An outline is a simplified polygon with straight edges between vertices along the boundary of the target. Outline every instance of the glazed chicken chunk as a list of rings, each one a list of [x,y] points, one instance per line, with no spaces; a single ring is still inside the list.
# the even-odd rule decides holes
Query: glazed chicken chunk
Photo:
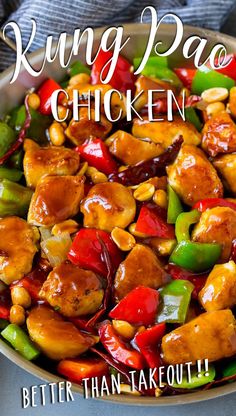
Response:
[[[46,175],[72,175],[76,173],[79,167],[79,163],[80,159],[79,154],[73,150],[62,146],[59,147],[55,146],[44,147],[40,147],[34,142],[27,138],[24,145],[25,151],[24,162],[23,160],[24,168],[24,172],[26,180],[27,186],[31,188],[35,189],[37,184],[41,178]]]
[[[226,263],[229,259],[231,251],[232,242],[236,237],[236,211],[230,208],[226,207],[217,207],[210,209],[206,210],[201,216],[199,221],[196,225],[193,230],[192,237],[193,240],[202,243],[218,243],[222,245],[222,250],[220,260],[221,261]]]
[[[7,284],[10,284],[14,281],[22,278],[23,276],[31,271],[34,256],[37,251],[37,242],[39,238],[37,231],[24,220],[17,217],[13,216],[0,219],[0,280]]]
[[[236,154],[232,153],[233,154],[229,154],[221,155],[214,159],[213,164],[223,179],[223,181],[226,187],[235,197],[236,195]]]
[[[202,150],[193,145],[183,145],[174,163],[167,167],[167,171],[169,183],[172,187],[186,204],[191,206],[201,199],[217,197],[223,197],[223,186],[214,168],[207,158]]]
[[[101,305],[104,293],[101,282],[97,275],[93,272],[89,270],[85,270],[78,267],[69,262],[65,262],[53,269],[44,283],[40,292],[40,297],[47,300],[47,301],[53,308],[57,307],[61,314],[68,317],[77,317],[83,315],[88,315],[96,312]]]
[[[116,182],[110,183],[103,183],[97,184],[91,188],[86,198],[82,202],[81,207],[81,211],[84,215],[84,227],[97,228],[106,231],[111,232],[114,227],[126,228],[134,219],[136,211],[136,203],[129,189],[122,185]]]
[[[198,146],[201,142],[201,135],[192,124],[186,121],[182,120],[182,118],[174,117],[176,118],[172,121],[151,122],[147,119],[141,120],[136,118],[133,123],[132,134],[137,137],[142,138],[147,138],[151,139],[154,143],[159,144],[165,149],[172,144],[178,135],[182,135],[185,143]]]
[[[218,113],[209,119],[205,124],[202,133],[203,133],[202,146],[205,151],[211,156],[214,157],[220,153],[230,153],[236,151],[236,126],[229,114],[225,111]]]
[[[46,356],[54,360],[60,360],[66,358],[73,358],[83,353],[96,343],[95,337],[81,333],[71,322],[63,320],[62,316],[47,306],[41,305],[30,310],[27,320],[27,326],[30,337],[37,345]]]
[[[236,322],[231,310],[227,309],[226,310],[222,310],[203,313],[196,318],[172,331],[163,337],[162,344],[163,359],[168,364],[175,364],[186,363],[190,361],[202,360],[207,358],[211,362],[227,357],[233,356],[236,352]]]
[[[150,159],[159,155],[164,152],[164,150],[161,145],[155,144],[147,139],[139,139],[124,131],[119,130],[108,138],[113,141],[109,147],[109,151],[118,159],[125,165],[133,165],[139,162]]]
[[[120,300],[125,296],[133,289],[138,286],[141,285],[157,289],[167,282],[167,277],[157,257],[152,250],[148,246],[137,244],[135,246],[118,268],[116,274],[114,284],[116,298]]]
[[[33,225],[44,226],[48,227],[61,222],[76,215],[79,210],[80,202],[84,194],[84,178],[81,176],[47,176],[40,179],[38,184],[31,200],[28,215],[28,222]]]
[[[227,263],[218,265],[215,265],[213,269],[209,275],[205,284],[199,294],[199,299],[202,305],[206,311],[211,311],[229,308],[233,307],[236,303],[236,264],[232,260]]]

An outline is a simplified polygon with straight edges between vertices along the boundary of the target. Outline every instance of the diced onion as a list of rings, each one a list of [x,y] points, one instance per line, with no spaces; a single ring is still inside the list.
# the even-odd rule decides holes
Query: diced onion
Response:
[[[41,242],[41,248],[48,259],[52,267],[54,267],[60,264],[64,261],[66,260],[68,252],[71,246],[72,242],[71,238],[69,233],[65,232],[58,236],[54,236],[47,239]]]

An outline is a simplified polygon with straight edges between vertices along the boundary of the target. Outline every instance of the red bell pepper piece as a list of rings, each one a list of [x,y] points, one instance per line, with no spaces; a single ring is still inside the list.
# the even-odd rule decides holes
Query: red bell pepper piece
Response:
[[[76,359],[65,359],[59,362],[57,367],[58,373],[62,375],[72,382],[78,383],[82,383],[83,378],[101,377],[105,375],[108,375],[109,371],[109,367],[106,362],[102,359],[98,358],[80,358]]]
[[[136,78],[132,71],[132,66],[126,59],[121,56],[119,56],[117,61],[115,70],[109,82],[109,83],[113,88],[118,90],[124,93],[129,89],[133,91],[135,90],[135,82]],[[106,64],[113,56],[113,52],[109,51],[105,52],[104,50],[100,50],[96,59],[92,67],[91,74],[91,85],[97,84],[101,84],[101,73],[103,68]],[[104,70],[102,74],[102,79],[104,79],[109,71],[110,63]]]
[[[143,205],[141,209],[137,220],[136,227],[135,227],[137,231],[145,234],[151,237],[155,237],[173,239],[175,238],[175,231],[173,225],[167,223],[166,219],[164,219],[163,214],[163,210],[156,205],[149,203],[150,204]]]
[[[145,365],[142,355],[137,351],[133,349],[122,341],[118,335],[116,334],[115,330],[110,322],[104,322],[100,327],[98,332],[99,332],[100,341],[108,352],[109,352],[114,359],[128,366],[138,370],[143,369]]]
[[[173,280],[187,280],[193,283],[194,287],[195,287],[192,293],[192,298],[194,299],[198,299],[198,294],[204,286],[206,282],[208,275],[208,273],[195,274],[176,265],[172,264],[168,264],[167,270],[170,274]]]
[[[236,210],[236,203],[234,203],[230,201],[228,201],[222,198],[205,198],[207,199],[200,200],[194,205],[192,209],[196,209],[201,212],[203,212],[207,210],[208,209],[213,208],[218,206],[223,207],[228,207],[234,210]]]
[[[197,70],[196,69],[182,68],[175,68],[174,71],[179,78],[182,82],[185,87],[191,90],[191,88],[192,82]]]
[[[139,286],[129,292],[117,305],[110,311],[109,316],[114,319],[124,320],[132,324],[141,325],[146,325],[144,326],[152,325],[155,321],[157,310],[159,303],[159,294],[157,290],[147,287]]]
[[[2,319],[9,320],[11,304],[11,298],[9,288],[7,288],[0,293],[0,319]]]
[[[106,277],[108,272],[106,264],[103,258],[103,248],[99,239],[103,241],[106,247],[109,254],[113,269],[116,270],[122,260],[122,256],[120,251],[107,232],[100,230],[88,228],[83,228],[78,231],[75,237],[69,252],[68,255],[68,259],[73,263],[92,270],[97,273],[102,275],[102,276]]]
[[[227,66],[223,68],[217,68],[214,70],[235,80],[236,80],[236,55],[232,54],[228,54],[224,59],[223,57],[219,59],[220,58],[216,58],[214,63],[217,66],[224,61],[227,62],[229,62]]]
[[[161,360],[160,353],[158,349],[158,345],[165,333],[166,329],[166,323],[161,323],[147,329],[143,332],[137,333],[134,339],[135,342],[139,348],[141,352],[145,358],[149,367],[149,368],[153,368],[157,367],[158,368],[161,364]]]
[[[80,146],[74,149],[79,152],[83,159],[87,161],[89,165],[94,167],[100,171],[107,175],[111,174],[117,171],[117,165],[110,153],[107,147],[102,140],[98,138],[93,138],[95,139],[90,139],[86,141]]]
[[[53,92],[59,89],[61,89],[61,87],[57,82],[52,79],[48,79],[41,85],[37,92],[40,98],[40,102],[39,111],[42,114],[46,115],[50,115],[51,113],[51,97]],[[59,95],[58,99],[58,103],[60,103],[63,97],[63,95]]]
[[[39,293],[45,280],[47,279],[48,274],[48,270],[44,270],[43,268],[37,267],[35,269],[26,276],[25,276],[21,279],[13,283],[12,283],[10,287],[18,286],[20,287],[24,287],[29,293],[33,302],[36,302],[42,298],[39,297]]]

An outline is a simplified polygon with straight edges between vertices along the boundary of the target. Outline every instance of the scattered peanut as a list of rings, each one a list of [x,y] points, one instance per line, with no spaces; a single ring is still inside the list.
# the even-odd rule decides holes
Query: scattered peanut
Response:
[[[65,140],[65,135],[63,126],[58,122],[54,121],[49,128],[49,136],[51,141],[53,145],[58,146],[60,146],[64,144]]]
[[[120,386],[120,392],[124,394],[129,394],[137,396],[139,396],[142,394],[136,390],[131,389],[131,386],[127,384],[121,383]]]
[[[31,303],[31,298],[27,290],[23,287],[13,286],[11,290],[11,296],[13,305],[19,305],[23,307],[23,308],[27,308],[30,307]]]
[[[113,326],[117,333],[127,339],[131,340],[134,336],[136,332],[136,328],[132,325],[127,322],[128,321],[118,320],[113,320],[112,322]]]
[[[31,93],[28,98],[28,101],[29,107],[35,110],[37,110],[39,108],[40,104],[40,97],[35,93]]]
[[[209,104],[206,109],[207,115],[207,116],[211,117],[220,112],[225,111],[225,105],[221,102],[216,102]]]
[[[69,83],[70,86],[81,84],[82,85],[89,84],[90,82],[90,76],[88,74],[84,73],[79,73],[70,78]]]
[[[86,172],[88,167],[88,162],[85,162],[81,164],[80,169],[77,173],[77,176],[81,176],[85,175]]]
[[[88,167],[86,171],[87,176],[89,176],[94,184],[103,183],[108,181],[108,180],[107,176],[103,173],[97,170],[96,168],[92,167]]]
[[[226,100],[228,96],[228,91],[226,88],[218,87],[214,87],[216,88],[211,88],[204,91],[203,92],[201,95],[202,99],[206,102],[208,103],[212,103]]]
[[[158,205],[163,208],[167,208],[167,194],[164,190],[160,189],[156,190],[153,196],[153,201]]]
[[[20,326],[24,324],[25,322],[25,311],[23,307],[19,305],[13,305],[10,310],[10,322],[13,324],[20,325]]]
[[[146,238],[149,236],[145,234],[140,232],[136,231],[136,223],[131,223],[133,224],[130,224],[129,228],[129,232],[133,235],[140,238]]]
[[[156,387],[155,392],[155,397],[157,398],[161,396],[163,392],[159,387]]]
[[[141,201],[146,201],[152,198],[153,194],[154,196],[155,189],[154,185],[150,183],[144,183],[140,185],[139,186],[136,190],[135,190],[133,195],[136,200]]]
[[[61,105],[60,104],[57,108],[58,117],[60,120],[62,122],[66,120],[70,112],[68,110],[65,106]]]
[[[156,250],[158,255],[163,256],[169,256],[172,252],[176,245],[176,240],[172,239],[168,239],[158,238],[155,237],[151,239],[150,243],[152,247]]]
[[[136,243],[135,239],[132,234],[118,227],[116,227],[112,230],[111,235],[111,236],[116,245],[123,251],[128,251],[132,249],[135,245]]]
[[[70,234],[72,234],[78,231],[79,226],[77,222],[71,219],[70,219],[54,225],[52,229],[52,233],[54,236],[61,235],[61,234],[66,232]]]

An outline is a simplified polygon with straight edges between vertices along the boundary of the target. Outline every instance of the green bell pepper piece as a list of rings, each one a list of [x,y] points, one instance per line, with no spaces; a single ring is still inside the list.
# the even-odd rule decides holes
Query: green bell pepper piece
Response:
[[[186,121],[187,121],[194,125],[199,132],[201,131],[203,126],[197,114],[196,110],[192,107],[186,107],[185,110],[185,115]]]
[[[4,122],[0,122],[0,157],[2,157],[8,151],[11,146],[15,141],[16,140],[16,136],[14,131],[8,124]]]
[[[37,358],[39,356],[40,352],[32,342],[26,333],[18,326],[14,324],[9,324],[1,333],[2,337],[8,341],[13,347],[15,350],[19,352],[22,356],[28,360],[32,360]]]
[[[178,243],[179,243],[184,240],[190,240],[190,236],[189,231],[190,225],[197,223],[199,220],[201,215],[199,211],[196,209],[188,212],[184,212],[180,213],[176,220],[175,227],[175,232]]]
[[[205,376],[205,371],[201,371],[200,374],[197,370],[197,368],[191,369],[191,379],[188,378],[188,374],[184,370],[183,375],[182,381],[179,385],[176,381],[172,386],[172,387],[177,388],[189,389],[193,389],[198,388],[213,381],[216,375],[216,373],[215,369],[213,365],[210,365],[208,369],[208,374],[209,375]]]
[[[182,88],[182,83],[178,77],[172,70],[168,68],[167,61],[164,57],[160,57],[156,56],[157,57],[150,57],[147,62],[141,74],[146,76],[155,78],[171,83],[174,87],[178,88]],[[141,58],[135,58],[134,61],[134,67],[138,67],[139,63],[141,62]]]
[[[183,268],[193,272],[198,273],[205,271],[213,267],[219,258],[221,253],[221,244],[214,244],[202,243],[187,241],[181,241],[176,247],[169,258],[169,262],[177,265]]]
[[[233,360],[233,361],[226,365],[223,370],[222,373],[223,373],[223,377],[227,377],[231,376],[236,375],[236,360]]]
[[[155,73],[156,67],[168,68],[168,58],[165,56],[153,56],[149,57],[143,71],[142,72],[143,75],[150,76],[155,76]],[[136,70],[139,66],[143,58],[141,57],[135,57],[133,61],[134,70]]]
[[[183,210],[183,208],[180,200],[178,196],[171,186],[168,183],[167,187],[168,199],[167,218],[167,223],[171,224],[175,224],[176,221],[179,215]]]
[[[190,282],[186,280],[174,280],[160,290],[161,300],[162,298],[161,308],[158,314],[157,319],[158,323],[164,322],[169,323],[184,323],[186,318],[187,313],[191,297],[191,294],[195,286]]]
[[[32,195],[33,191],[19,184],[13,182],[7,179],[0,179],[0,217],[4,217],[10,215],[25,216],[28,210]]]
[[[233,79],[214,70],[205,66],[204,66],[200,69],[198,69],[193,79],[192,84],[192,93],[199,95],[205,90],[216,87],[224,87],[228,89],[229,90],[235,85],[235,81]]]
[[[80,73],[85,73],[89,75],[91,74],[91,72],[90,68],[85,65],[81,62],[79,61],[75,61],[70,67],[68,71],[70,77],[72,77]]]
[[[6,167],[1,167],[0,165],[0,179],[7,179],[14,182],[18,182],[22,178],[23,172],[20,171],[20,170],[8,168]]]
[[[14,168],[20,170],[23,168],[23,159],[24,153],[22,149],[17,151],[9,158],[7,165],[9,165],[9,167]]]

